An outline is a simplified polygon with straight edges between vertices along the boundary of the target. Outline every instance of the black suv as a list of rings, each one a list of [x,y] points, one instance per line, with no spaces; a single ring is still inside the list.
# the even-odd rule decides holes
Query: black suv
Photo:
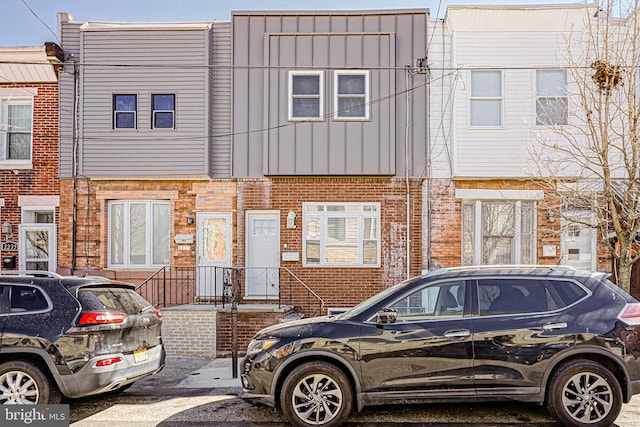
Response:
[[[275,325],[258,332],[250,344],[242,364],[243,398],[248,401],[279,407],[291,423],[297,426],[336,426],[346,420],[353,407],[360,411],[366,405],[393,403],[514,400],[542,404],[563,424],[571,426],[607,426],[617,418],[623,404],[640,391],[640,303],[608,280],[605,273],[580,272],[566,267],[527,266],[484,266],[436,270],[391,287],[340,315],[307,319]]]
[[[0,404],[56,404],[64,397],[72,398],[124,390],[136,380],[159,371],[164,367],[165,353],[161,338],[161,314],[137,293],[133,285],[114,281],[99,277],[63,277],[53,273],[34,272],[14,273],[0,275]]]

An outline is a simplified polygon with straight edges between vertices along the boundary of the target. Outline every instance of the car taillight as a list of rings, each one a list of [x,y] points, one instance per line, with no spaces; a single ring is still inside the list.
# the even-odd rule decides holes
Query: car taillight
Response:
[[[624,307],[618,316],[619,319],[628,325],[640,325],[640,303],[627,303]]]
[[[155,312],[156,316],[160,319],[162,319],[162,315],[159,309],[156,309]]]
[[[112,365],[116,363],[122,362],[122,359],[119,357],[114,357],[116,358],[103,359],[97,362],[95,366],[97,367],[108,366]]]
[[[122,323],[126,320],[127,314],[120,312],[84,312],[77,323],[81,326],[104,324]]]

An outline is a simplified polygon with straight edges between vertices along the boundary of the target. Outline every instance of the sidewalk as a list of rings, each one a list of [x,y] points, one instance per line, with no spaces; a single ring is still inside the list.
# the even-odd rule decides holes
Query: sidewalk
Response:
[[[238,393],[241,388],[240,371],[241,373],[241,358],[238,359],[237,370],[237,378],[232,377],[232,358],[217,358],[212,360],[207,364],[192,372],[176,385],[177,388],[209,388],[238,389]],[[169,358],[164,369],[172,369],[172,360]]]

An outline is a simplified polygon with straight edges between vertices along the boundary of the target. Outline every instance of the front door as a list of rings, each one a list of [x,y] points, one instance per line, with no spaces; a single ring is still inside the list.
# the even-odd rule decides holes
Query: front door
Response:
[[[56,271],[56,261],[55,257],[56,239],[55,224],[21,224],[19,227],[20,238],[19,239],[19,270],[40,271]]]
[[[232,245],[232,218],[231,213],[197,213],[197,267],[196,288],[198,297],[221,297],[223,293],[223,287],[224,267],[231,267]]]
[[[246,218],[246,251],[245,294],[246,298],[263,299],[277,298],[279,294],[279,278],[280,236],[279,211],[248,211]]]
[[[596,232],[594,228],[586,225],[585,223],[591,223],[589,214],[577,215],[572,215],[577,221],[563,220],[564,225],[563,227],[561,242],[561,264],[568,265],[580,270],[595,271],[596,267]],[[566,214],[567,217],[571,218],[570,214]]]

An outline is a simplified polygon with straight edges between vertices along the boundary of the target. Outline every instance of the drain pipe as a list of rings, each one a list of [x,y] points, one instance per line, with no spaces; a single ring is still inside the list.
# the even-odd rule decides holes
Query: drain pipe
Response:
[[[405,132],[405,175],[406,197],[406,242],[407,246],[406,251],[406,279],[410,278],[411,274],[410,266],[411,254],[411,228],[410,217],[411,207],[409,173],[410,175],[409,164],[409,147],[410,125],[410,104],[409,75],[411,71],[410,66],[407,66],[405,76],[406,121]]]

